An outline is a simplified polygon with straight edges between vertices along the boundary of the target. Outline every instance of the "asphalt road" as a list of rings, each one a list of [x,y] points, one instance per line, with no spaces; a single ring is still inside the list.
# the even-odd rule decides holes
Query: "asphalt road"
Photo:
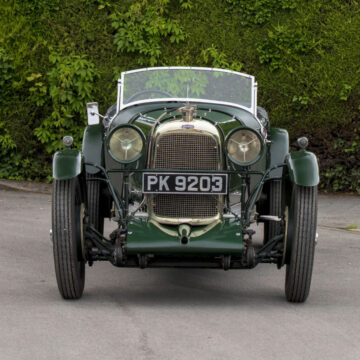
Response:
[[[157,359],[291,359],[329,359],[360,360],[360,232],[341,230],[349,225],[360,225],[360,197],[348,196],[321,196],[319,207],[319,235],[311,293],[307,303],[298,305],[287,303],[284,297],[284,269],[278,271],[275,266],[263,264],[252,270],[221,271],[217,270],[118,269],[107,263],[96,263],[93,268],[87,268],[86,286],[83,298],[79,301],[63,301],[58,292],[53,268],[52,249],[49,239],[51,199],[49,195],[0,190],[0,360],[35,359],[87,359]]]

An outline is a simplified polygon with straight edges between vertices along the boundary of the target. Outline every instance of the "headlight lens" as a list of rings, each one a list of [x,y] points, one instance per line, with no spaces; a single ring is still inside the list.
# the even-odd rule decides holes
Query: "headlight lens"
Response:
[[[144,145],[143,136],[134,128],[129,126],[125,126],[119,128],[112,133],[109,141],[109,145],[110,153],[114,159],[120,162],[127,163],[132,162],[138,159],[141,155]]]
[[[262,148],[262,143],[258,135],[254,132],[247,129],[241,129],[231,134],[227,141],[227,148],[228,154],[231,160],[236,163],[240,165],[247,165],[253,163],[258,160],[260,156]]]

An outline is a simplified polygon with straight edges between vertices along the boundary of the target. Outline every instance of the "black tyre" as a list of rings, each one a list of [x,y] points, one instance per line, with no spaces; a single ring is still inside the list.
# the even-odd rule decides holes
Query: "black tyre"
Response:
[[[89,223],[99,232],[103,235],[104,229],[104,218],[101,211],[101,204],[100,200],[101,196],[101,181],[94,180],[90,180],[98,176],[97,175],[87,174],[87,180],[87,193],[88,207]]]
[[[84,203],[78,177],[68,180],[55,180],[53,189],[52,214],[53,248],[56,277],[58,286],[60,293],[64,299],[77,299],[81,297],[83,292],[85,280],[85,262],[82,255],[82,247],[84,207]]]
[[[289,210],[287,247],[286,251],[288,255],[286,270],[285,291],[287,300],[291,302],[303,302],[308,298],[311,282],[314,258],[317,222],[317,187],[312,187],[294,186],[291,203]]]
[[[281,180],[273,180],[268,183],[268,193],[267,197],[268,201],[268,211],[266,215],[271,215],[280,217],[283,215],[282,196],[282,187]],[[264,224],[264,245],[275,236],[281,234],[281,227],[280,222],[270,221],[266,221]]]

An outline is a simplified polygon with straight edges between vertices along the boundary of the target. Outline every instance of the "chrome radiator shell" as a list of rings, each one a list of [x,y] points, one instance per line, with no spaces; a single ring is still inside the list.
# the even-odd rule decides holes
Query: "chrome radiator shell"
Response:
[[[219,170],[223,169],[223,162],[221,138],[215,126],[208,122],[203,120],[194,120],[190,122],[186,122],[182,120],[174,120],[160,125],[156,130],[153,137],[149,168],[156,169],[160,169],[189,170],[193,171],[202,170]],[[224,196],[214,195],[195,194],[183,195],[158,194],[160,195],[148,195],[148,206],[149,216],[158,223],[175,225],[186,223],[193,225],[207,225],[222,218],[224,202]]]

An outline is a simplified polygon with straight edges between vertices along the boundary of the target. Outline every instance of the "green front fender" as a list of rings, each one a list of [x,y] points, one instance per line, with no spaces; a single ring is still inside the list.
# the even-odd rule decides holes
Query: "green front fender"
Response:
[[[279,164],[283,163],[285,159],[289,152],[289,136],[287,131],[283,129],[279,128],[271,128],[270,134],[270,139],[271,141],[270,146],[270,150],[269,169]],[[283,168],[279,166],[279,168],[272,170],[269,175],[268,179],[281,179],[283,174]]]
[[[82,153],[78,150],[69,149],[65,149],[55,153],[53,159],[53,178],[57,180],[65,180],[73,178],[77,176],[82,173],[83,167],[83,157]]]
[[[102,123],[97,125],[91,125],[86,127],[84,131],[83,141],[82,148],[82,152],[84,157],[84,161],[88,163],[92,163],[100,166],[104,166],[103,143],[103,133],[104,131]],[[93,166],[86,165],[85,168],[87,173],[94,174],[98,173],[100,170]]]
[[[304,186],[314,186],[318,185],[319,181],[319,171],[318,164],[316,156],[312,153],[304,150],[294,152],[290,152],[286,159],[287,168],[289,176],[291,182],[297,185]]]

